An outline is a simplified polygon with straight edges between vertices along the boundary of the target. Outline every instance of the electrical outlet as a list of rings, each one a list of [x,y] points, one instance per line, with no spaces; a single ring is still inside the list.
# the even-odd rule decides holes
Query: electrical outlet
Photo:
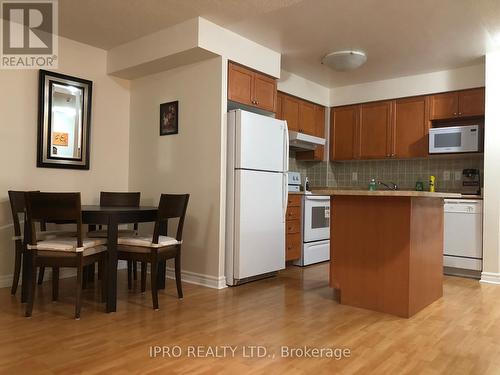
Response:
[[[462,171],[455,171],[454,174],[455,181],[459,181],[462,180]]]
[[[352,172],[351,180],[354,181],[358,181],[358,173],[356,172]]]
[[[447,170],[443,172],[443,181],[449,181],[450,179],[450,171],[447,171]]]

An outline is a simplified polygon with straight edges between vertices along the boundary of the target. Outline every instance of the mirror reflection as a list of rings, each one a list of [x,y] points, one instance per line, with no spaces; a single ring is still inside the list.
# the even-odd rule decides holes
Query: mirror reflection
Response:
[[[82,88],[56,83],[52,83],[52,109],[50,136],[50,156],[56,158],[81,159],[82,137],[82,121],[83,93]]]

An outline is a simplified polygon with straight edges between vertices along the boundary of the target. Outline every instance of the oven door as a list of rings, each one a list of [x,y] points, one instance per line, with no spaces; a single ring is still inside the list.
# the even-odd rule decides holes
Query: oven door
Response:
[[[330,196],[324,196],[304,195],[303,216],[303,241],[306,242],[325,240],[330,238]]]

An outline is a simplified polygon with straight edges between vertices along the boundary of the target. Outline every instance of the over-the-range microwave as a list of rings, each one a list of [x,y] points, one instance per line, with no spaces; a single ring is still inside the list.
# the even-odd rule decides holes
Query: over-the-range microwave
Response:
[[[429,154],[449,153],[482,152],[482,127],[478,125],[469,125],[467,126],[457,126],[451,127],[431,128],[429,131]]]

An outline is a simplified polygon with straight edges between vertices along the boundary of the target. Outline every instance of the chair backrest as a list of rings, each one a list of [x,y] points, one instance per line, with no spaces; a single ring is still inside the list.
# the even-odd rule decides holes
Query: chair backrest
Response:
[[[140,198],[141,192],[100,192],[100,206],[117,207],[140,207]]]
[[[25,214],[26,207],[25,202],[25,191],[15,191],[9,190],[8,192],[10,203],[12,214],[14,228],[14,232],[16,237],[22,237],[22,232],[20,223],[19,214]]]
[[[43,222],[54,222],[75,223],[77,226],[77,246],[82,247],[82,226],[81,203],[80,193],[58,193],[36,192],[27,192],[25,200],[26,204],[26,214],[30,230],[31,237],[30,242],[32,245],[36,245],[36,240],[35,223],[40,221]]]
[[[182,239],[183,227],[189,199],[190,195],[188,194],[175,195],[171,194],[161,194],[158,210],[158,218],[154,229],[153,242],[157,244],[160,231],[160,225],[163,224],[168,225],[168,219],[179,218],[177,229],[176,240],[181,241]]]

